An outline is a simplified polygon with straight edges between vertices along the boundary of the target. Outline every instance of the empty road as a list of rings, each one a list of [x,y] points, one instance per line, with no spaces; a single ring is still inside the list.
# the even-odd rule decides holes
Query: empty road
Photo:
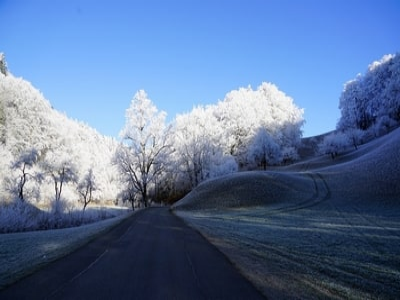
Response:
[[[64,258],[52,263],[43,269],[0,292],[0,299],[263,299],[262,295],[241,275],[219,251],[199,234],[174,215],[166,208],[150,208],[138,212],[104,235]]]

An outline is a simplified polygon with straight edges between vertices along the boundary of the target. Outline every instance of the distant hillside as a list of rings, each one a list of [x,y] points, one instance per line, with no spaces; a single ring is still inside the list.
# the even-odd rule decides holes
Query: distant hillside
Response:
[[[400,127],[387,134],[362,145],[358,150],[350,151],[341,157],[339,161],[335,164],[329,165],[318,170],[318,172],[326,173],[332,192],[341,194],[343,199],[360,201],[365,202],[376,202],[381,204],[400,205]]]
[[[205,182],[196,188],[184,198],[175,204],[175,209],[210,209],[255,206],[261,206],[287,202],[300,202],[311,197],[314,189],[312,179],[306,174],[319,173],[324,177],[331,190],[340,201],[361,200],[370,202],[387,203],[399,200],[400,189],[400,135],[400,128],[388,134],[363,145],[357,150],[350,150],[334,161],[327,155],[320,155],[312,157],[286,167],[278,167],[266,172],[244,172],[226,176]]]
[[[310,137],[302,138],[298,150],[299,155],[301,159],[309,158],[314,156],[317,155],[318,151],[318,145],[322,142],[324,138],[330,134],[331,134],[335,131],[331,131],[326,133],[315,136]]]

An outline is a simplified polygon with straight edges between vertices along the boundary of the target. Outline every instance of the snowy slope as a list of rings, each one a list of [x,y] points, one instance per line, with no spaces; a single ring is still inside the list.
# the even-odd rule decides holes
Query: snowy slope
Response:
[[[243,173],[204,183],[175,205],[175,213],[184,218],[186,222],[197,229],[221,250],[269,299],[396,299],[400,293],[400,178],[400,128],[389,134],[364,145],[357,150],[352,150],[332,161],[329,156],[321,156],[287,167],[265,172],[253,172]]]
[[[181,209],[202,209],[225,208],[241,207],[276,204],[296,194],[296,198],[306,198],[311,196],[313,190],[312,181],[306,176],[302,174],[290,173],[266,172],[242,172],[220,178],[202,183],[184,198],[174,205],[174,208]]]
[[[362,200],[371,202],[376,201],[385,204],[389,204],[400,205],[400,127],[391,133],[370,142],[359,149],[348,155],[354,158],[344,163],[326,167],[318,170],[326,175],[332,191],[348,198]]]
[[[323,175],[331,190],[339,196],[358,199],[362,196],[366,200],[375,200],[380,201],[385,197],[385,202],[394,201],[399,198],[400,192],[400,145],[400,127],[389,134],[374,140],[333,160],[328,155],[316,157],[289,167],[265,172],[243,172],[204,182],[196,188],[184,198],[173,206],[178,209],[205,209],[265,205],[289,200],[304,199],[311,196],[313,183],[308,173],[317,173]]]

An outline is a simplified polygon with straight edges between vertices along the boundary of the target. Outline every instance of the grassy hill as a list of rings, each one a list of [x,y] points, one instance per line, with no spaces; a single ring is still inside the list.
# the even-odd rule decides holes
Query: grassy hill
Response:
[[[400,128],[390,133],[361,146],[358,150],[350,150],[333,160],[328,156],[312,156],[293,165],[262,172],[243,172],[203,183],[174,206],[175,212],[196,228],[225,253],[231,260],[268,298],[347,299],[391,299],[400,294],[400,184]]]

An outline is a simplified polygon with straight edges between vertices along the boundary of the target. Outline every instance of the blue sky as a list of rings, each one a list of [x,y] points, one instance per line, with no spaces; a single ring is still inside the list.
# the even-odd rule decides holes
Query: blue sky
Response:
[[[69,117],[83,121],[104,134],[117,137],[125,122],[125,111],[137,90],[144,89],[158,108],[167,112],[170,120],[178,113],[189,112],[195,105],[215,103],[231,90],[250,85],[255,88],[264,81],[271,82],[293,99],[297,106],[305,109],[304,136],[311,136],[333,130],[340,115],[338,108],[339,98],[345,82],[364,72],[369,64],[386,54],[400,52],[400,1],[396,0],[227,0],[115,0],[111,1],[91,0],[0,0],[0,19],[3,27],[0,33],[0,51],[5,53],[10,71],[16,76],[25,78],[41,91],[56,109],[66,113]]]

